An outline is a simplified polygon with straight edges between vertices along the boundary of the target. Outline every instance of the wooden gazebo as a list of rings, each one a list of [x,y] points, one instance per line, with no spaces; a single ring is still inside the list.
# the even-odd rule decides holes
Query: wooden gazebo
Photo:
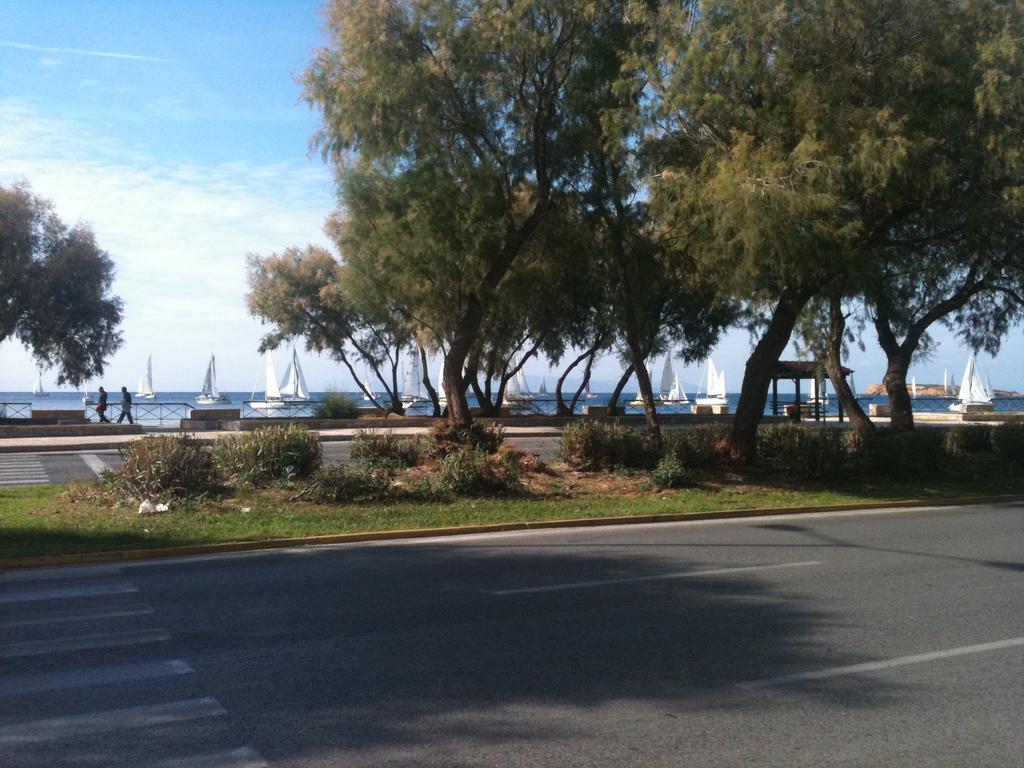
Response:
[[[793,406],[793,414],[798,420],[805,415],[813,417],[815,421],[823,420],[825,415],[820,396],[825,392],[824,383],[819,393],[819,397],[805,403],[801,399],[801,381],[828,381],[827,375],[823,376],[824,366],[816,361],[779,361],[771,372],[772,402],[772,415],[781,415],[787,406]],[[778,384],[780,380],[793,381],[795,391],[794,401],[790,403],[779,401]],[[838,414],[839,422],[843,421],[844,413],[841,402],[837,399]],[[844,379],[854,372],[851,368],[841,367]],[[809,387],[809,394],[815,391],[813,387]]]

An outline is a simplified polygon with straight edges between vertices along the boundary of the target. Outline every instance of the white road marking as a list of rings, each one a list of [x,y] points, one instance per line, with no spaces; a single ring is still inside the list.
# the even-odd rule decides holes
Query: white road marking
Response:
[[[32,694],[50,691],[106,685],[153,679],[186,674],[194,672],[193,668],[184,661],[174,660],[163,662],[130,664],[71,671],[67,672],[29,675],[0,680],[0,696],[11,696]]]
[[[799,562],[765,565],[735,567],[670,573],[636,577],[578,582],[532,587],[490,591],[496,595],[507,595],[546,592],[573,589],[596,587],[620,584],[661,580],[694,578],[737,573],[821,565],[821,561],[804,561]]]
[[[152,614],[154,609],[149,605],[137,603],[119,605],[113,605],[84,609],[77,609],[48,612],[20,618],[0,621],[0,629],[39,625],[43,624],[82,621],[96,621],[124,617],[131,617]]]
[[[38,456],[32,455],[0,455],[0,486],[44,484],[51,482]]]
[[[10,603],[88,597],[117,594],[137,593],[138,589],[134,584],[120,583],[119,584],[101,585],[87,587],[25,591],[18,591],[0,594],[0,603]]]
[[[212,697],[202,698],[78,715],[52,718],[21,723],[0,727],[0,746],[14,746],[55,740],[116,730],[151,727],[158,725],[226,714],[226,710]]]
[[[146,629],[133,631],[87,635],[0,645],[0,658],[10,658],[59,652],[122,646],[170,640],[170,635],[162,629]]]
[[[39,581],[72,578],[83,578],[96,576],[117,575],[122,575],[121,566],[98,565],[100,566],[86,566],[35,568],[29,568],[0,573],[0,583],[5,583]]]
[[[994,651],[1024,645],[1024,636],[1005,640],[901,657],[885,660],[819,670],[739,683],[735,686],[747,690],[755,690],[801,682],[872,671],[950,658],[964,655]]]
[[[147,765],[146,768],[267,768],[267,764],[256,751],[249,747],[243,747],[226,752],[214,753],[170,759]]]
[[[80,455],[83,461],[93,472],[98,477],[102,476],[100,475],[109,468],[107,464],[95,454],[89,453]]]

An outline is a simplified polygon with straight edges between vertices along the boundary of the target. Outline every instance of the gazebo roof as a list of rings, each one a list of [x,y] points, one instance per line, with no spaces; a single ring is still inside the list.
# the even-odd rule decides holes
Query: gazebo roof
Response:
[[[778,379],[814,379],[821,368],[821,364],[816,361],[778,361],[771,373],[772,377]],[[843,366],[842,371],[845,376],[855,372],[851,369]]]

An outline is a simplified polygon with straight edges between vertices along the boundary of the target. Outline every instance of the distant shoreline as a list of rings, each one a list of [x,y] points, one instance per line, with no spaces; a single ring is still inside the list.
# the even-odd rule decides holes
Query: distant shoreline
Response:
[[[949,397],[956,398],[959,387],[955,386],[950,387],[952,394],[947,394],[943,385],[931,384],[916,384],[917,396],[922,397]],[[867,387],[864,394],[875,396],[882,396],[886,395],[886,390],[884,384],[872,384]],[[1024,397],[1024,393],[1007,390],[995,389],[993,393],[995,397]]]

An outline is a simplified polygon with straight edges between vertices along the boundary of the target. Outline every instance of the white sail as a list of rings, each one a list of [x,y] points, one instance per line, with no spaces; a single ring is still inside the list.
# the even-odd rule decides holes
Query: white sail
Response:
[[[202,403],[223,403],[230,402],[229,398],[220,394],[218,389],[215,360],[215,356],[211,354],[206,371],[201,390],[196,397],[197,402]]]
[[[520,393],[523,397],[528,397],[532,394],[523,370],[521,368],[516,374],[516,378]]]
[[[200,395],[207,395],[207,396],[215,394],[216,386],[214,382],[214,376],[213,371],[214,359],[211,355],[201,387]]]
[[[991,394],[988,387],[982,380],[977,368],[973,352],[969,357],[962,379],[958,396],[961,404],[986,404],[991,402]]]
[[[672,359],[671,348],[665,358],[663,367],[659,391],[659,396],[661,400],[671,399],[670,394],[675,379],[675,375],[671,359]]]
[[[39,371],[33,387],[32,394],[36,397],[45,397],[49,395],[44,389],[42,381],[41,371]]]
[[[280,396],[288,399],[305,400],[309,399],[309,393],[297,356],[297,352],[293,347],[293,353],[292,360],[285,372],[279,391]]]
[[[446,393],[444,387],[444,360],[442,357],[438,364],[435,390],[436,388],[439,403],[446,402]]]
[[[542,377],[542,381],[540,386],[538,390],[538,395],[547,395],[548,393],[546,386],[546,377]]]
[[[266,399],[281,399],[281,392],[278,383],[271,354],[268,350],[265,354],[266,367],[265,388],[265,395]]]
[[[916,381],[916,376],[913,376],[911,382],[911,396],[916,399],[918,395],[918,389]]]
[[[948,367],[944,369],[943,378],[943,395],[947,397],[951,396],[952,393],[950,381],[950,376]]]
[[[719,371],[710,357],[707,362],[707,368],[706,391],[704,397],[699,396],[699,391],[694,401],[699,405],[727,405],[725,375],[724,371]]]
[[[689,402],[687,396],[680,383],[677,374],[673,380],[673,384],[669,392],[668,401],[675,403],[681,403],[685,404]]]
[[[147,364],[145,372],[140,378],[136,396],[144,398],[152,398],[156,395],[153,389],[152,368],[152,358],[150,354],[147,359]]]
[[[418,355],[414,353],[410,356],[411,360],[406,370],[403,383],[402,396],[403,401],[409,402],[421,399],[421,383],[422,375],[420,369],[420,364]]]

